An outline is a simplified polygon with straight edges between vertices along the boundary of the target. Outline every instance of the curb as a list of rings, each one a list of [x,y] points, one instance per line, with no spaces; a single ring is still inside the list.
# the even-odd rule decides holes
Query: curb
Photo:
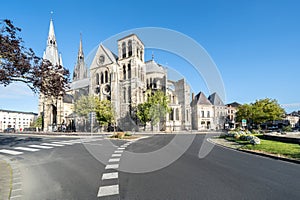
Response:
[[[271,158],[277,160],[285,161],[287,162],[291,162],[296,164],[300,164],[300,160],[291,159],[283,157],[275,156],[276,155],[267,154],[259,152],[252,151],[248,150],[233,148],[225,145],[214,142],[211,138],[209,138],[206,140],[216,145],[227,148],[238,151],[246,153],[250,153],[251,154],[260,156],[265,157]]]

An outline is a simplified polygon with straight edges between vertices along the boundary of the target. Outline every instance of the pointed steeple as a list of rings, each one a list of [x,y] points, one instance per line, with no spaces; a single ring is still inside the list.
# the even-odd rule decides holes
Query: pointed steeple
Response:
[[[76,64],[74,68],[73,77],[73,81],[75,81],[87,78],[87,70],[85,66],[84,57],[83,47],[82,42],[82,36],[80,33],[80,42],[79,47],[77,60]]]
[[[82,44],[82,35],[80,32],[80,42],[78,54],[78,59],[83,59],[84,57],[83,49]]]
[[[49,30],[48,36],[46,49],[44,53],[43,58],[48,60],[54,65],[59,65],[60,63],[58,52],[56,39],[55,35],[53,21],[51,17],[50,21]]]

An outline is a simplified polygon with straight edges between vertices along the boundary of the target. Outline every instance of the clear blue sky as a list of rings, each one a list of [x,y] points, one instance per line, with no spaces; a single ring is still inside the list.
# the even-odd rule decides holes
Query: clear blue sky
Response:
[[[63,1],[59,0],[43,1],[23,1],[11,0],[1,2],[0,19],[7,18],[13,20],[14,24],[22,29],[21,36],[25,42],[25,46],[33,48],[37,55],[41,56],[45,48],[49,25],[50,11],[54,11],[53,18],[59,51],[62,53],[64,65],[72,71],[75,63],[79,44],[79,34],[82,33],[84,49],[86,55],[100,42],[111,36],[130,29],[142,27],[160,27],[172,29],[188,35],[204,47],[216,64],[222,76],[226,91],[226,104],[235,101],[242,103],[248,103],[258,99],[267,97],[276,99],[282,104],[299,103],[300,99],[299,89],[300,83],[299,75],[300,71],[300,1],[268,0],[222,0],[216,1],[210,0],[200,1],[180,0],[164,1],[160,0],[144,1],[93,1],[89,0],[81,1]],[[7,88],[0,87],[0,108],[5,109],[32,111],[37,111],[37,98],[25,86],[13,85]],[[155,51],[155,58],[157,62],[176,68],[179,72],[184,69],[185,61],[179,61],[166,53]],[[187,77],[196,93],[201,90],[206,91],[201,80],[191,80]],[[294,107],[286,110],[296,110],[300,107]],[[147,52],[147,57],[149,60],[151,52]]]

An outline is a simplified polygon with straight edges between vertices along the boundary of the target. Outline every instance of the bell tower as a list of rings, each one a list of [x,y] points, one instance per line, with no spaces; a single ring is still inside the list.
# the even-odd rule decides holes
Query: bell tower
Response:
[[[118,58],[120,83],[119,85],[121,108],[121,116],[123,117],[132,112],[132,108],[136,106],[144,101],[144,97],[143,93],[145,90],[145,76],[144,51],[144,46],[143,42],[139,39],[137,35],[132,34],[118,40]]]

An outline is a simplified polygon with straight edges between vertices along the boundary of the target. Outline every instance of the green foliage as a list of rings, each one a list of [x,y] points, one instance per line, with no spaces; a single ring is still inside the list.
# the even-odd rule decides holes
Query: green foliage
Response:
[[[163,91],[159,90],[153,93],[149,90],[146,94],[148,95],[147,101],[143,104],[139,104],[137,110],[137,116],[141,122],[145,125],[147,122],[151,122],[151,126],[157,125],[158,122],[166,116],[166,114],[170,112],[170,108],[168,106],[169,100],[168,98]]]
[[[277,120],[281,120],[283,116],[285,113],[284,109],[280,107],[276,100],[267,98],[266,99],[256,100],[254,103],[241,105],[238,110],[237,115],[237,121],[241,121],[241,120],[246,118],[247,122],[251,122],[258,125],[265,122],[270,121]]]
[[[251,150],[256,150],[273,154],[278,155],[284,156],[289,158],[300,159],[300,145],[281,142],[276,141],[268,140],[261,139],[261,144],[259,145],[246,145],[241,148]]]
[[[89,113],[91,112],[95,112],[96,110],[96,108],[100,101],[99,98],[98,98],[94,96],[81,96],[75,103],[74,111],[78,116],[88,118]]]
[[[113,107],[110,101],[108,100],[101,100],[103,101],[98,101],[96,107],[95,112],[96,110],[96,115],[97,121],[101,124],[99,125],[103,126],[114,123],[115,118],[114,111]]]
[[[288,126],[283,127],[283,131],[286,132],[292,132],[292,127],[290,125]]]
[[[42,127],[42,119],[43,121],[42,116],[40,116],[34,121],[34,125],[32,126],[40,128]]]

